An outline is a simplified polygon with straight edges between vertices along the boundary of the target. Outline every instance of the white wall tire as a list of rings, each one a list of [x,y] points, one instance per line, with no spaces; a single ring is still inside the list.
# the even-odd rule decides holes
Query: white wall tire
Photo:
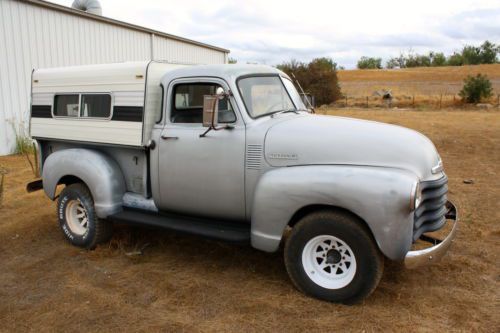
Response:
[[[59,224],[62,231],[67,240],[73,245],[89,249],[95,248],[97,244],[107,241],[110,237],[112,233],[112,224],[108,221],[102,220],[98,218],[95,212],[94,204],[92,196],[87,186],[81,183],[75,183],[65,187],[59,196],[57,209]]]
[[[364,299],[374,291],[380,280],[383,270],[383,258],[370,231],[362,221],[347,212],[326,210],[309,214],[297,223],[293,228],[287,240],[284,251],[286,268],[293,283],[301,291],[316,298],[334,302],[341,302],[347,304],[356,303]]]

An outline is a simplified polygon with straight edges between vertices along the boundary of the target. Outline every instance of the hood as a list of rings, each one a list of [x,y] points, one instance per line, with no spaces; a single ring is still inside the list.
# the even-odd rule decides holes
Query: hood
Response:
[[[362,165],[399,168],[411,171],[421,179],[427,179],[435,177],[430,170],[439,163],[439,156],[436,149],[431,141],[419,132],[398,126],[370,121],[340,117],[308,115],[284,120],[269,128],[265,140],[265,159],[273,167],[300,165],[324,165],[328,164],[347,165]]]

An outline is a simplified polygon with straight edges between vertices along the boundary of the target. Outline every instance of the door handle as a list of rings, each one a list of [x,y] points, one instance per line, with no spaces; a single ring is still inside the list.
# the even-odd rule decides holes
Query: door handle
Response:
[[[161,135],[161,138],[164,140],[175,140],[179,139],[178,137],[174,136]]]

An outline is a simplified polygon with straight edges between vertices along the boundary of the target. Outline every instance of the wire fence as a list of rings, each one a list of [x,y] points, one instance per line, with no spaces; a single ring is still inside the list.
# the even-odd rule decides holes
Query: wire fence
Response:
[[[440,109],[454,107],[463,107],[467,105],[458,94],[437,94],[435,95],[396,95],[391,97],[375,96],[353,96],[345,95],[340,99],[333,103],[333,107],[362,107],[371,108],[375,107],[398,108],[419,108],[424,107]],[[477,104],[478,106],[488,108],[500,107],[500,94],[495,94],[489,99]]]

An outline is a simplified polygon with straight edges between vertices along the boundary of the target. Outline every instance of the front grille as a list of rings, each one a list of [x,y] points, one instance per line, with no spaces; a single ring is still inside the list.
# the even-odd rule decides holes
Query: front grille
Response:
[[[448,188],[447,184],[448,180],[446,176],[434,181],[421,182],[420,187],[422,191],[422,201],[420,205],[414,213],[414,220],[413,241],[415,241],[424,233],[438,230],[445,224],[446,220],[445,216],[447,211],[446,205]]]

